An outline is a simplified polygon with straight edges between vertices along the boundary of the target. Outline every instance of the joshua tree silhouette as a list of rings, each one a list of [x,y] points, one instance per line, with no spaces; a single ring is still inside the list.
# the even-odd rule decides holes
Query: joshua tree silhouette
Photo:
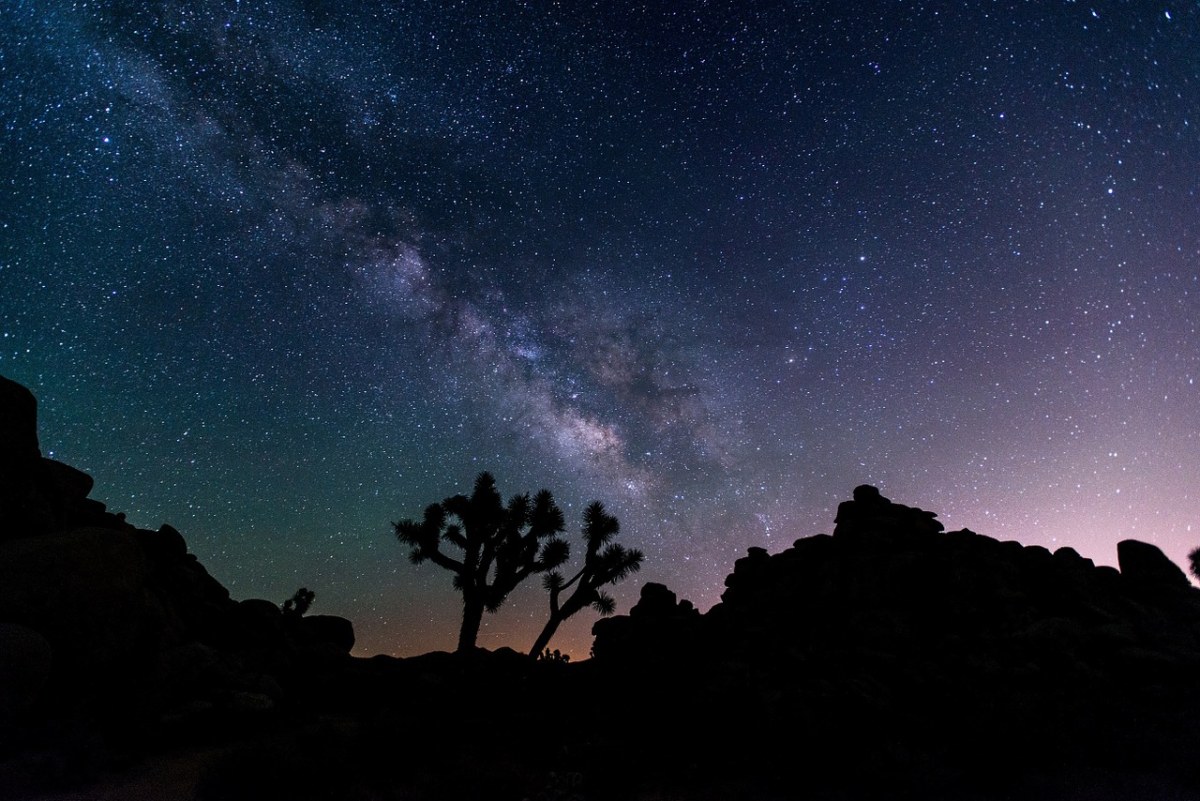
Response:
[[[283,605],[282,610],[285,616],[301,617],[306,613],[315,599],[315,592],[301,586],[296,592],[291,599],[286,600]]]
[[[1190,573],[1200,581],[1200,547],[1198,547],[1189,552],[1188,556]]]
[[[553,569],[564,563],[569,555],[569,544],[558,536],[564,529],[564,519],[550,492],[543,489],[532,498],[527,494],[513,496],[505,507],[491,474],[485,472],[477,476],[472,496],[456,495],[427,507],[422,521],[403,520],[392,524],[397,538],[410,547],[409,557],[414,564],[430,561],[454,574],[453,585],[463,596],[463,615],[457,649],[461,652],[475,648],[483,611],[495,612],[513,589],[531,575]],[[454,558],[442,550],[443,544],[453,546],[462,552],[461,558]]]
[[[550,571],[542,580],[549,594],[550,614],[547,623],[530,650],[531,656],[541,654],[562,622],[587,606],[591,606],[602,615],[611,615],[615,608],[613,599],[600,589],[604,586],[617,583],[639,569],[643,558],[643,552],[610,543],[619,531],[619,522],[615,517],[607,513],[600,502],[594,502],[586,508],[584,515],[583,536],[587,546],[583,567],[567,581],[557,570]],[[560,602],[561,595],[573,587],[574,591],[564,600]]]

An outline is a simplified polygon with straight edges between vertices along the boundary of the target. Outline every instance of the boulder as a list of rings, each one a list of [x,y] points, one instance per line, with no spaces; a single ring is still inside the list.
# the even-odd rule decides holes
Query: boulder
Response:
[[[48,487],[57,501],[63,506],[77,506],[85,500],[93,488],[95,480],[86,473],[62,462],[43,457],[40,462],[40,471],[44,485]]]
[[[642,586],[639,600],[630,611],[631,617],[659,617],[669,615],[674,612],[677,605],[677,595],[664,585],[659,583],[650,582]]]
[[[187,548],[185,540],[175,528],[167,524],[163,524],[157,531],[139,530],[135,534],[147,552],[156,558],[183,560],[187,555]]]
[[[1185,573],[1157,547],[1151,544],[1127,538],[1117,544],[1119,570],[1126,582],[1140,589],[1187,589],[1191,586]]]
[[[285,619],[279,605],[265,599],[245,599],[232,606],[221,628],[221,645],[238,650],[266,650],[291,651],[291,643],[285,628]]]
[[[343,653],[349,653],[353,648],[355,641],[355,635],[353,625],[348,619],[342,617],[330,615],[312,615],[295,618],[297,625],[303,639],[309,642],[332,647]]]

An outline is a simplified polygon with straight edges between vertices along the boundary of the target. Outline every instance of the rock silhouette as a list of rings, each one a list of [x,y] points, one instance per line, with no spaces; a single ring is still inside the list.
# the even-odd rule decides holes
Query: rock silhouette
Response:
[[[93,487],[92,477],[68,465],[42,456],[37,433],[37,405],[35,396],[26,388],[0,375],[0,540],[68,528],[94,526],[109,528],[125,528],[122,518],[107,513],[104,503],[87,498]]]
[[[872,487],[860,487],[839,507],[834,534],[802,538],[777,555],[752,547],[727,579],[721,603],[702,616],[683,609],[657,585],[647,585],[630,615],[596,622],[593,661],[636,676],[648,695],[690,726],[687,697],[706,697],[704,717],[739,733],[740,745],[719,748],[707,758],[766,766],[804,752],[812,757],[814,783],[890,794],[971,793],[998,782],[1016,797],[1053,797],[1076,780],[1121,783],[1128,765],[1156,765],[1152,782],[1194,780],[1183,753],[1197,733],[1195,719],[1180,720],[1179,708],[1195,709],[1200,671],[1200,594],[1154,545],[1126,540],[1120,547],[1121,570],[1097,566],[1068,547],[1056,551],[1000,541],[965,530],[945,532],[933,513],[892,503]],[[760,766],[760,777],[774,788],[786,783],[786,775]],[[785,740],[753,735],[764,730],[788,730]]]
[[[1156,546],[1135,540],[1123,540],[1117,544],[1118,560],[1121,574],[1128,584],[1153,592],[1174,592],[1188,589],[1190,584],[1183,570],[1172,562]]]
[[[155,531],[135,528],[91,498],[92,478],[81,471],[41,456],[36,433],[36,402],[26,388],[0,376],[0,602],[0,713],[0,760],[21,742],[7,725],[10,720],[54,721],[53,727],[82,726],[94,733],[133,730],[166,720],[220,716],[254,704],[271,706],[285,698],[289,689],[311,683],[311,674],[348,657],[355,636],[348,620],[327,616],[285,618],[279,607],[267,601],[235,601],[188,550],[182,535],[168,524]],[[275,614],[255,616],[243,610],[258,603],[268,605]],[[6,791],[4,770],[0,770],[0,797],[20,797]]]
[[[1074,551],[1003,542],[966,530],[946,531],[934,513],[890,501],[873,487],[861,486],[839,507],[833,533],[804,537],[777,554],[755,547],[735,563],[720,603],[703,614],[661,583],[646,583],[630,613],[596,621],[592,660],[536,659],[507,649],[436,653],[407,659],[350,657],[354,628],[345,618],[296,614],[261,598],[236,601],[191,553],[178,530],[141,530],[88,501],[92,482],[41,458],[32,395],[13,382],[0,382],[0,518],[0,797],[20,799],[66,789],[86,798],[102,773],[128,782],[103,796],[220,799],[412,798],[417,799],[819,799],[1106,799],[1200,797],[1194,745],[1200,741],[1200,593],[1156,546],[1127,539],[1118,546],[1120,569],[1097,565]]]

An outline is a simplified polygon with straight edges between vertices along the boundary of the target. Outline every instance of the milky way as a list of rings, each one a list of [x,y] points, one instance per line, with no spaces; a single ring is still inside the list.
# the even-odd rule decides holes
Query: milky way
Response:
[[[938,511],[946,525],[1060,548],[1113,564],[1118,539],[1156,541],[1178,562],[1199,542],[1200,408],[1200,11],[1194,3],[390,3],[190,2],[7,3],[0,12],[0,370],[40,396],[42,449],[95,475],[97,496],[144,528],[170,521],[235,597],[287,598],[301,584],[317,592],[315,610],[354,619],[361,653],[407,654],[454,645],[458,602],[447,576],[431,565],[411,566],[389,527],[492,470],[504,494],[551,488],[576,532],[584,504],[598,498],[622,521],[621,541],[646,551],[644,570],[613,593],[625,611],[645,581],[662,581],[704,609],[717,601],[731,564],[752,545],[775,550],[832,526],[832,512],[857,483],[874,483],[894,500]],[[546,616],[546,600],[534,585],[485,622],[481,645],[527,647]],[[554,644],[585,656],[591,618],[580,614]]]

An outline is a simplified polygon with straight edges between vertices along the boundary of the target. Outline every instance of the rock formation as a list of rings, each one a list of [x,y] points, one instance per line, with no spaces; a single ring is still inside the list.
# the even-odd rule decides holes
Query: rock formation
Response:
[[[35,397],[28,389],[0,375],[0,540],[65,529],[92,526],[111,528],[128,528],[120,517],[107,513],[105,504],[88,498],[94,482],[89,475],[70,466],[42,456],[37,433],[37,406]]]
[[[94,481],[84,472],[41,455],[36,428],[36,400],[26,388],[0,376],[0,649],[0,709],[40,709],[69,714],[138,709],[153,717],[180,708],[212,708],[237,693],[259,693],[271,704],[279,699],[282,685],[313,665],[345,659],[355,640],[350,621],[330,616],[285,616],[272,601],[235,601],[188,550],[182,534],[167,524],[155,531],[136,528],[89,497]]]
[[[731,739],[695,759],[767,766],[807,756],[809,782],[860,782],[864,793],[886,786],[892,798],[907,781],[928,791],[930,781],[949,782],[963,792],[997,771],[1015,783],[1033,776],[1106,771],[1130,761],[1154,766],[1155,776],[1179,769],[1198,729],[1194,712],[1200,699],[1200,594],[1157,547],[1128,540],[1119,546],[1121,570],[1096,565],[1069,548],[1049,549],[992,539],[966,530],[945,532],[933,513],[893,503],[866,485],[839,507],[834,534],[803,538],[776,555],[755,547],[735,564],[720,603],[703,615],[682,608],[665,588],[648,584],[632,613],[596,622],[593,662],[644,687],[643,702],[681,720],[674,735],[717,721]],[[786,772],[774,774],[774,782],[786,782]],[[702,697],[702,713],[689,712]],[[782,739],[761,732],[787,731]],[[937,776],[921,774],[937,765]]]

